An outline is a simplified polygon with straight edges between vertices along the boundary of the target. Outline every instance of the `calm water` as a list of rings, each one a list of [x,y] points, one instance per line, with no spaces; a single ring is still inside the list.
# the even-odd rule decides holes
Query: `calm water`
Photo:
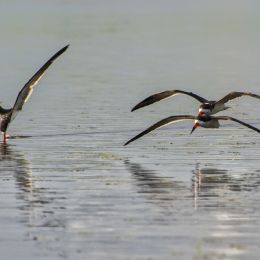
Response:
[[[1,45],[0,53],[1,85],[1,106],[11,106],[24,83],[55,51],[67,44],[72,44],[67,52],[56,61],[36,88],[30,100],[9,128],[10,139],[7,145],[0,145],[0,206],[0,259],[210,259],[260,259],[260,152],[259,135],[234,123],[225,123],[223,128],[214,130],[199,129],[189,136],[193,122],[177,124],[149,135],[123,148],[123,143],[151,124],[170,115],[195,113],[199,103],[188,97],[182,96],[169,99],[134,113],[129,110],[138,102],[152,93],[168,89],[183,89],[193,91],[211,99],[216,99],[233,90],[246,90],[260,94],[260,26],[260,4],[256,1],[153,1],[144,0],[134,1],[43,1],[14,1],[2,4],[0,15]],[[259,104],[256,100],[244,97],[231,103],[232,108],[224,113],[260,127]]]

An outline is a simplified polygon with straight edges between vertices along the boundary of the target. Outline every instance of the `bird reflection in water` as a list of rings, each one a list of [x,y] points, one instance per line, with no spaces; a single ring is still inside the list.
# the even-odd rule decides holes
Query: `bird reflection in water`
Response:
[[[136,185],[138,188],[138,193],[145,195],[146,199],[154,203],[155,203],[161,207],[167,207],[171,206],[172,202],[178,197],[180,193],[184,195],[190,191],[181,181],[175,181],[173,177],[162,177],[155,171],[144,168],[138,163],[133,163],[128,160],[124,162],[129,171],[132,175],[136,181]]]
[[[27,160],[22,152],[15,151],[14,148],[15,146],[4,143],[0,143],[0,161],[2,169],[6,169],[7,174],[10,176],[10,173],[14,173],[13,174],[17,189],[16,196],[19,202],[18,205],[18,209],[23,211],[27,217],[21,221],[26,223],[30,226],[34,226],[39,220],[35,219],[34,216],[35,209],[42,208],[42,204],[50,203],[50,199],[44,196],[44,188],[37,187],[35,183],[37,183],[37,179],[33,176],[32,171],[31,163]]]
[[[212,168],[200,168],[198,164],[193,172],[192,179],[192,189],[194,193],[195,194],[199,194],[202,190],[205,191],[209,190],[212,188],[216,188],[216,185],[222,184],[224,185],[229,182],[227,181],[228,177],[227,170],[223,170]]]
[[[33,184],[31,165],[29,161],[25,158],[23,154],[15,151],[11,148],[15,147],[5,143],[1,143],[0,146],[0,161],[2,161],[2,163],[6,163],[8,164],[8,168],[13,172],[16,180],[16,183],[20,190],[27,192],[32,193],[34,189]]]
[[[16,196],[17,202],[17,208],[14,208],[13,211],[18,211],[20,217],[17,221],[29,227],[28,231],[26,234],[26,239],[33,240],[37,240],[42,237],[42,228],[46,227],[49,228],[63,228],[65,224],[63,220],[59,216],[55,215],[54,206],[59,207],[55,203],[56,195],[55,193],[51,194],[49,189],[42,186],[41,180],[38,175],[32,172],[32,167],[30,161],[26,159],[24,153],[16,150],[14,145],[5,144],[1,143],[0,146],[0,167],[4,170],[4,174],[8,175],[10,180],[14,179],[15,185],[14,196]],[[49,233],[49,237],[53,240],[54,235]],[[55,236],[58,240],[59,234]]]
[[[200,168],[198,164],[192,175],[192,189],[194,197],[195,203],[195,208],[197,205],[197,201],[200,197],[204,199],[209,198],[217,197],[222,199],[217,201],[220,203],[229,203],[229,199],[235,199],[230,196],[226,196],[225,194],[233,192],[251,191],[256,188],[260,186],[260,174],[256,172],[248,172],[235,174],[224,169],[208,168]],[[209,204],[212,200],[208,200]]]

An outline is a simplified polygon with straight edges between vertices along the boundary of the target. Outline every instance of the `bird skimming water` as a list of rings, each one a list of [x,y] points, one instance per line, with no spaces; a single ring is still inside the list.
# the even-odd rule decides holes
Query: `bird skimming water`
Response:
[[[138,139],[154,130],[170,124],[176,123],[180,121],[187,120],[195,120],[194,123],[191,133],[199,126],[205,128],[219,128],[220,124],[219,125],[219,120],[228,120],[236,122],[245,126],[259,133],[260,133],[260,129],[257,128],[244,122],[232,117],[226,116],[221,116],[215,117],[207,115],[201,112],[200,112],[198,116],[184,115],[171,116],[159,121],[131,139],[123,145],[127,145],[132,142]]]
[[[131,110],[132,112],[143,107],[147,106],[164,99],[181,94],[184,94],[192,97],[200,102],[201,104],[199,108],[199,112],[202,112],[209,115],[215,114],[221,111],[228,109],[229,107],[225,106],[225,103],[239,97],[244,96],[248,96],[260,99],[260,96],[249,92],[231,92],[219,100],[217,101],[210,101],[198,95],[191,92],[188,92],[180,90],[168,90],[170,91],[165,91],[151,95],[139,103]]]
[[[3,142],[6,142],[7,138],[7,136],[6,132],[8,127],[10,123],[16,116],[19,111],[21,111],[23,106],[27,101],[31,95],[33,91],[33,87],[36,85],[43,75],[44,73],[53,62],[56,59],[63,53],[66,51],[69,46],[70,45],[67,45],[60,50],[49,59],[32,77],[24,86],[19,93],[14,104],[12,108],[8,109],[5,109],[0,106],[0,129],[3,135]]]

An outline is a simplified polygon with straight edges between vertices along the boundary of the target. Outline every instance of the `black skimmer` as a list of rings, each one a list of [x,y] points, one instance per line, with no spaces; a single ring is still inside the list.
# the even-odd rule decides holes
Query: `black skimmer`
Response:
[[[69,44],[61,49],[48,60],[31,78],[24,86],[19,93],[14,104],[12,108],[8,109],[5,109],[0,106],[0,129],[3,135],[3,142],[6,142],[7,138],[7,136],[6,132],[9,124],[16,116],[18,112],[22,110],[24,103],[26,103],[33,91],[33,87],[36,85],[43,75],[44,73],[47,69],[53,62],[56,59],[63,53],[64,53],[69,46]]]
[[[201,104],[199,108],[199,112],[202,112],[209,115],[215,114],[221,111],[228,109],[229,107],[225,106],[225,102],[226,103],[231,100],[242,96],[249,96],[260,99],[260,96],[249,92],[231,92],[219,100],[217,101],[210,101],[191,92],[188,92],[180,90],[172,90],[168,91],[165,91],[151,95],[139,103],[131,110],[132,112],[136,110],[154,103],[167,98],[181,94],[184,94],[192,97],[199,101]]]
[[[236,122],[245,126],[259,133],[260,133],[260,129],[241,121],[235,118],[227,116],[221,116],[215,117],[211,116],[201,113],[200,112],[198,116],[184,115],[171,116],[164,119],[156,123],[137,135],[123,145],[127,145],[132,142],[149,133],[154,130],[170,124],[176,123],[180,121],[187,120],[195,120],[194,125],[191,131],[191,133],[199,126],[206,128],[219,128],[220,124],[219,125],[219,120],[228,120]]]

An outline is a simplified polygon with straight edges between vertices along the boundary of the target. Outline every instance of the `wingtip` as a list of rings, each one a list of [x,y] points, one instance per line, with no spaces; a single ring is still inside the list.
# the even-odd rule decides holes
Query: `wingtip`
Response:
[[[135,106],[131,109],[131,112],[135,112],[134,111],[139,109],[140,108],[142,107],[138,105],[137,105]]]
[[[68,45],[67,45],[60,49],[59,53],[62,53],[66,51],[70,45],[69,43]]]
[[[126,146],[135,140],[131,139],[127,141],[124,145],[125,146]]]
[[[54,60],[55,59],[67,50],[67,49],[70,45],[69,44],[65,46],[58,51],[52,58]]]

